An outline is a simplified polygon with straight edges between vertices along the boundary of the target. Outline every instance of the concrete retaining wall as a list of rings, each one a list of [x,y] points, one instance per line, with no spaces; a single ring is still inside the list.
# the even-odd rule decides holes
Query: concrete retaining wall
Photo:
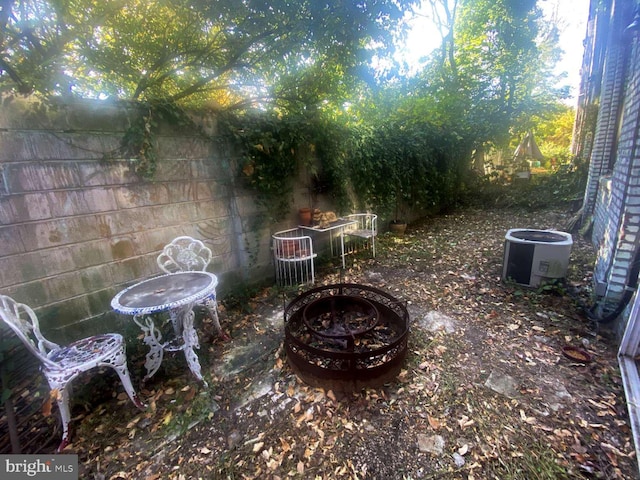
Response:
[[[271,232],[295,221],[294,215],[280,225],[268,225],[252,193],[243,188],[238,178],[238,159],[229,146],[217,136],[215,117],[199,117],[197,121],[208,135],[163,125],[157,138],[158,168],[152,181],[142,180],[133,170],[131,161],[117,153],[122,139],[134,116],[131,105],[92,101],[46,106],[36,101],[5,98],[0,106],[0,292],[37,308],[44,332],[55,341],[66,341],[98,332],[118,330],[119,316],[111,313],[110,300],[121,289],[137,281],[160,273],[155,258],[164,245],[179,235],[189,235],[203,240],[214,253],[209,270],[219,276],[219,296],[246,282],[258,282],[272,275],[269,245]]]

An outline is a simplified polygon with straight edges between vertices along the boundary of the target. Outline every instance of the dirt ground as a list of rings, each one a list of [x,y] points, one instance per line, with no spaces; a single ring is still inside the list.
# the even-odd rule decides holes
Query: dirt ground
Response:
[[[74,442],[66,451],[79,453],[82,479],[434,479],[634,479],[639,475],[616,356],[616,340],[606,327],[586,320],[579,303],[589,303],[594,252],[588,241],[575,234],[566,285],[533,291],[501,282],[504,237],[509,228],[565,229],[571,213],[556,209],[542,212],[466,210],[411,224],[405,236],[379,235],[375,260],[366,255],[349,258],[344,274],[330,264],[319,269],[318,284],[346,281],[371,285],[406,301],[411,317],[408,359],[395,382],[347,395],[304,385],[291,371],[282,347],[284,302],[294,294],[273,288],[260,292],[245,301],[227,301],[220,306],[223,327],[232,340],[218,340],[205,318],[199,354],[209,389],[196,384],[179,355],[165,361],[156,376],[139,391],[149,406],[144,412],[135,409],[123,393],[104,402],[105,388],[92,384],[84,405],[74,405]],[[562,355],[565,344],[586,349],[592,357],[591,363],[578,363]],[[143,373],[144,350],[129,350],[130,364],[136,382]]]

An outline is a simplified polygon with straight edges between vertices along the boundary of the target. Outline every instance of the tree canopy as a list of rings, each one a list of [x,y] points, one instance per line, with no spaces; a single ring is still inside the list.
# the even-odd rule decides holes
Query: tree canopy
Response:
[[[192,104],[211,102],[226,106],[249,100],[272,98],[277,93],[290,98],[297,93],[293,89],[282,91],[288,77],[300,77],[307,69],[339,80],[360,72],[375,50],[391,48],[404,12],[415,0],[374,0],[366,2],[347,0],[320,2],[313,0],[139,0],[2,0],[0,16],[0,88],[49,94],[114,97],[136,100],[158,100],[170,103],[188,102]],[[327,83],[330,90],[335,90],[337,81]]]
[[[559,58],[557,26],[544,20],[537,0],[215,0],[0,0],[0,91],[132,100],[147,105],[145,112],[124,138],[128,153],[139,156],[138,174],[154,175],[153,126],[158,118],[166,119],[184,107],[206,107],[235,112],[238,118],[227,122],[229,133],[246,151],[244,171],[251,185],[270,198],[288,190],[284,175],[303,152],[313,152],[335,185],[348,175],[362,200],[390,212],[399,201],[413,208],[424,208],[450,200],[462,187],[474,151],[482,166],[485,146],[508,147],[509,141],[558,111],[558,103],[565,95],[552,72]],[[441,35],[441,43],[416,76],[407,77],[399,67],[382,72],[380,65],[389,65],[409,13],[421,3],[430,7],[435,32]]]

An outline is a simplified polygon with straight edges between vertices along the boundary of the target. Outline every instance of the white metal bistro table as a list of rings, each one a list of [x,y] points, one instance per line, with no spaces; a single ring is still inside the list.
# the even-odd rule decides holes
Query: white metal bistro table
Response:
[[[311,226],[299,225],[299,228],[313,232],[321,232],[319,233],[329,232],[330,238],[330,245],[333,253],[333,244],[331,236],[333,231],[340,230],[340,241],[342,264],[342,269],[346,268],[344,242],[344,227],[358,223],[356,221],[343,218],[338,218],[337,220],[329,223],[328,226],[323,227],[317,226]]]
[[[200,363],[194,350],[199,348],[198,336],[194,326],[194,304],[214,293],[218,282],[217,277],[209,272],[189,271],[171,273],[142,281],[119,292],[111,301],[111,306],[116,312],[132,316],[134,320],[144,333],[144,342],[150,349],[146,356],[145,366],[147,373],[143,380],[147,380],[155,374],[160,367],[165,351],[183,351],[188,365],[193,375],[207,387],[206,381],[202,377]],[[164,341],[162,331],[154,322],[153,314],[167,311],[174,331]]]

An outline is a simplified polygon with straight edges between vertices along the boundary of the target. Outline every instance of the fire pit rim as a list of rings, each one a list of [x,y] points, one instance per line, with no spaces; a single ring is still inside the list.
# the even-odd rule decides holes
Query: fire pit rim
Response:
[[[362,388],[377,387],[395,379],[399,373],[407,355],[410,318],[405,301],[400,300],[385,291],[367,285],[351,283],[340,283],[316,287],[300,294],[285,305],[284,313],[285,349],[289,365],[300,378],[313,386],[344,391],[356,391]],[[356,351],[346,351],[317,348],[299,335],[313,335],[301,318],[302,312],[307,305],[317,299],[334,296],[340,294],[365,299],[375,305],[380,314],[380,325],[392,329],[394,335],[387,343],[372,350]],[[307,333],[299,328],[305,327]]]

